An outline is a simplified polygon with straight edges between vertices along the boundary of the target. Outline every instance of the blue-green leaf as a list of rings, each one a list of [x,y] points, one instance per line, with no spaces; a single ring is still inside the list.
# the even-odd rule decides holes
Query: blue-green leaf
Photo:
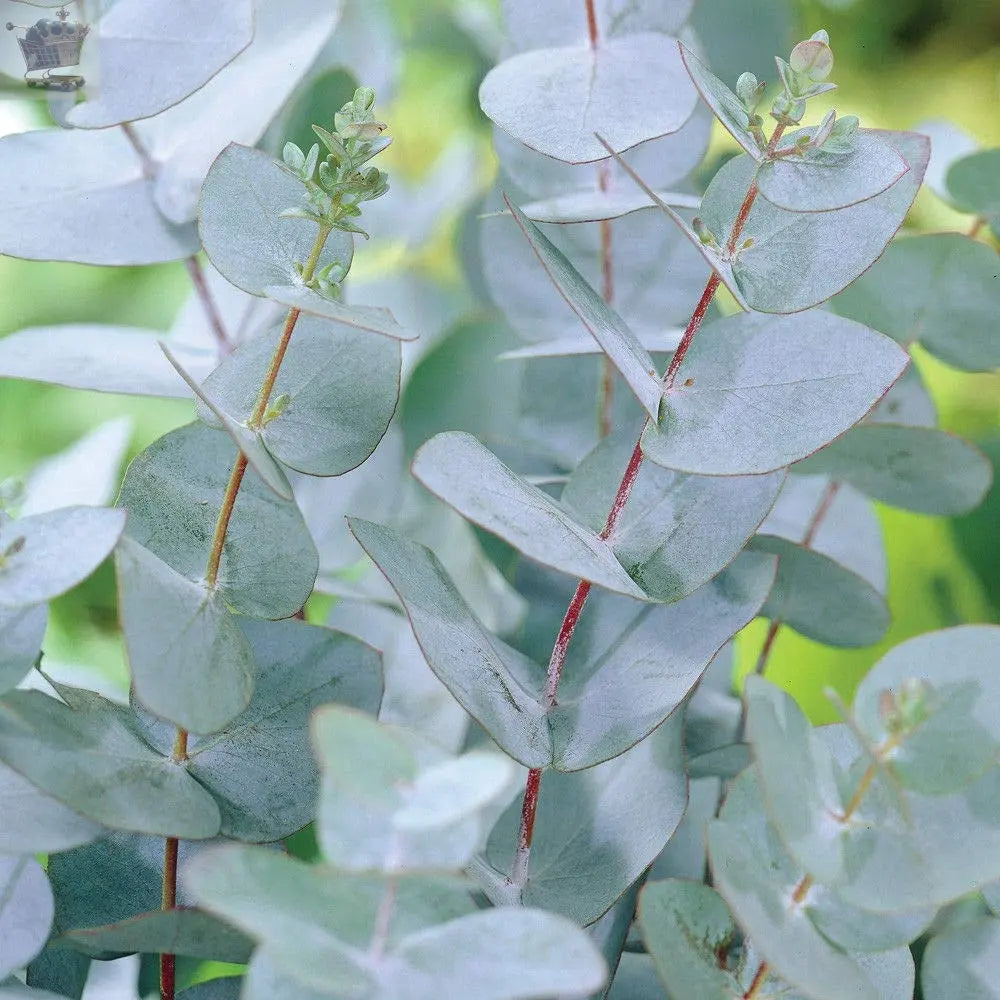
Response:
[[[122,534],[125,524],[124,511],[80,506],[64,508],[15,520],[5,520],[0,527],[0,606],[19,607],[45,602],[71,589],[91,575],[101,562],[111,553]]]
[[[649,32],[609,38],[595,50],[588,44],[555,48],[541,48],[515,55],[490,71],[480,87],[479,97],[484,113],[514,138],[545,154],[573,164],[603,159],[607,153],[593,135],[600,132],[618,152],[678,130],[693,112],[697,97],[670,37]]]
[[[301,285],[269,285],[263,291],[268,297],[289,308],[298,309],[309,314],[333,320],[343,326],[386,336],[394,339],[407,341],[415,339],[419,334],[403,329],[388,309],[378,307],[350,305],[326,297],[311,289]]]
[[[118,503],[128,510],[128,535],[189,580],[203,582],[214,532],[237,451],[227,435],[195,422],[168,433],[134,459],[126,473]],[[252,470],[248,468],[235,504],[224,546],[218,577],[218,593],[237,612],[263,618],[289,617],[301,608],[311,592],[319,560],[315,548],[296,505],[278,498]]]
[[[976,920],[962,923],[932,937],[923,954],[921,966],[921,990],[925,1000],[995,1000],[1000,996],[1000,920],[993,917],[982,917]]]
[[[948,191],[957,206],[986,220],[994,231],[1000,229],[1000,182],[996,179],[1000,165],[1000,149],[994,148],[973,153],[953,163],[947,172],[946,183]]]
[[[33,667],[39,656],[48,621],[48,610],[46,605],[37,605],[25,608],[0,608],[0,695],[17,686]]]
[[[674,382],[664,397],[659,426],[649,425],[643,436],[643,452],[653,461],[668,468],[703,474],[726,475],[770,472],[810,455],[862,419],[904,370],[909,356],[888,338],[826,312],[818,311],[801,316],[782,318],[747,312],[722,319],[700,332],[678,368]]]
[[[0,979],[6,979],[9,974],[28,964],[42,949],[49,935],[54,909],[52,892],[44,871],[32,856],[12,857],[0,857]]]
[[[795,466],[795,471],[805,474],[822,473],[850,483],[860,491],[886,503],[927,514],[950,516],[966,513],[979,505],[992,483],[993,471],[989,460],[978,448],[961,438],[937,429],[884,423],[860,426]]]

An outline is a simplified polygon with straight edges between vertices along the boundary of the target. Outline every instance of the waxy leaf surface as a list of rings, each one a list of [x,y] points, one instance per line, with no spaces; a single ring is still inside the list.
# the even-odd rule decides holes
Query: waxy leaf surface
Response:
[[[649,425],[643,435],[643,452],[657,464],[683,471],[721,476],[769,472],[808,456],[861,420],[907,366],[908,356],[890,339],[828,313],[818,312],[781,318],[754,313],[739,314],[717,321],[696,336],[664,397],[659,426]]]
[[[833,299],[831,305],[840,314],[866,324],[905,345],[916,341],[948,364],[970,371],[984,371],[1000,365],[1000,350],[995,333],[996,317],[1000,311],[1000,285],[997,280],[996,252],[984,244],[957,233],[936,233],[895,241],[867,273]]]
[[[806,474],[820,473],[848,482],[861,492],[891,505],[932,515],[949,516],[964,514],[978,506],[992,483],[992,468],[988,459],[978,448],[961,438],[936,429],[885,423],[860,426],[797,465],[794,471]]]
[[[212,166],[202,190],[199,214],[199,230],[206,251],[213,264],[229,281],[251,294],[262,295],[268,286],[302,284],[294,264],[306,264],[318,232],[318,225],[310,220],[280,216],[285,209],[304,207],[305,188],[299,180],[265,153],[233,143],[224,150]],[[318,270],[335,261],[349,269],[353,254],[353,240],[349,234],[336,229],[330,236],[317,264]]]
[[[587,43],[556,48],[539,48],[511,57],[489,72],[480,87],[479,98],[484,113],[514,138],[544,154],[573,164],[603,159],[607,154],[593,133],[601,133],[618,152],[678,130],[695,110],[696,93],[668,36],[649,32],[609,38],[595,50]]]
[[[88,577],[112,551],[119,540],[125,525],[125,514],[120,510],[80,506],[64,508],[15,520],[6,520],[0,528],[0,606],[19,607],[45,602],[71,589]]]
[[[72,708],[38,691],[14,691],[0,701],[0,759],[45,792],[88,819],[110,827],[168,837],[203,839],[214,836],[219,830],[219,811],[208,792],[172,761],[159,755],[144,742],[130,710],[109,702],[95,694],[77,689],[63,689],[62,694],[73,696]]]
[[[116,559],[119,582],[119,606],[135,697],[152,712],[193,733],[212,733],[222,728],[248,706],[258,668],[236,618],[228,609],[220,595],[180,574],[153,553],[128,537],[120,544]]]
[[[33,667],[39,656],[48,621],[47,605],[37,605],[25,608],[12,608],[0,607],[0,695],[17,686]]]
[[[40,864],[31,856],[16,857],[0,857],[0,976],[4,979],[30,962],[42,949],[49,935],[54,909],[52,892],[47,878]]]
[[[97,62],[98,78],[88,89],[89,99],[69,110],[68,121],[77,128],[102,128],[155,115],[196,91],[249,44],[253,34],[253,4],[248,0],[228,0],[210,7],[195,0],[176,0],[169,4],[152,8],[142,0],[121,0],[103,14],[88,41],[88,57]]]
[[[127,471],[118,502],[128,510],[128,535],[191,581],[203,582],[214,532],[227,484],[238,452],[225,433],[194,422],[160,438],[133,460]],[[240,613],[266,618],[289,617],[301,608],[312,589],[319,560],[301,514],[292,502],[279,499],[251,468],[247,470],[235,503],[224,547],[218,577],[218,590],[224,600]]]

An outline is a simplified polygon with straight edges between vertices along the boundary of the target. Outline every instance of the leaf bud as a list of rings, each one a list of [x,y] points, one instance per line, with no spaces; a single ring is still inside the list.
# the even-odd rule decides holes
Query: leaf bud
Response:
[[[817,83],[826,80],[832,71],[834,62],[832,50],[827,41],[821,40],[814,35],[811,39],[798,43],[793,49],[790,55],[789,63],[790,69],[805,83]]]
[[[764,84],[759,82],[753,73],[745,72],[738,78],[736,86],[736,93],[748,114],[753,114],[763,92]]]

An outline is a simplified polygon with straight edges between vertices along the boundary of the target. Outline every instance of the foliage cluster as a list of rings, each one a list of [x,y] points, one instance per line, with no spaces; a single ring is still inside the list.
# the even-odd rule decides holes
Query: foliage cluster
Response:
[[[316,0],[177,2],[159,11],[153,30],[141,0],[116,0],[92,30],[96,77],[55,110],[60,127],[0,138],[0,253],[117,266],[185,260],[193,294],[170,333],[89,323],[22,330],[0,341],[0,375],[108,392],[194,399],[198,418],[156,441],[130,463],[111,507],[125,441],[118,427],[102,429],[5,490],[0,523],[0,974],[0,1000],[81,999],[91,963],[131,954],[157,957],[139,989],[167,1000],[548,998],[897,1000],[994,997],[1000,971],[1000,632],[993,626],[960,626],[908,640],[880,660],[831,726],[813,727],[792,699],[762,676],[781,628],[839,648],[874,644],[889,627],[885,560],[873,500],[941,517],[975,509],[991,483],[991,464],[973,444],[943,431],[909,353],[914,344],[965,372],[998,366],[999,151],[963,151],[943,174],[951,202],[976,220],[970,235],[902,230],[931,158],[925,135],[863,128],[855,117],[810,112],[834,88],[831,39],[820,30],[777,59],[775,86],[736,66],[709,66],[686,0],[503,0],[505,41],[479,92],[501,162],[498,192],[476,224],[469,276],[499,312],[467,319],[423,355],[390,309],[355,301],[349,280],[357,237],[374,228],[389,181],[375,159],[390,143],[369,86],[316,117],[306,140],[291,124],[324,88],[323,70],[347,64],[371,28]],[[42,655],[48,602],[77,586],[112,554],[132,692],[127,703],[60,680]],[[770,622],[754,675],[734,691],[730,641],[758,616]],[[713,120],[742,148],[698,185]],[[466,388],[442,397],[435,373],[459,371]],[[39,173],[38,161],[72,163],[70,175]]]

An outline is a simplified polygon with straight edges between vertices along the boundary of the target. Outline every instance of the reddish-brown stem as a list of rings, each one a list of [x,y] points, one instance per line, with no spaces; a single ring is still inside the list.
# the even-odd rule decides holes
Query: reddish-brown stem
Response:
[[[177,894],[177,869],[179,842],[178,838],[166,838],[165,845],[162,885],[162,909],[168,911],[176,908]],[[161,1000],[174,1000],[176,985],[176,962],[174,954],[160,954],[160,988]],[[175,740],[172,757],[174,761],[180,763],[187,759],[188,732],[179,727]]]
[[[762,962],[758,969],[750,986],[744,995],[744,1000],[754,1000],[759,994],[760,989],[762,988],[769,972],[769,967],[766,962]]]
[[[546,707],[550,709],[555,705],[559,681],[571,639],[591,589],[589,581],[580,581],[561,624],[549,663],[545,695]],[[523,799],[518,839],[511,877],[513,884],[522,888],[526,883],[542,773],[542,769],[534,768],[529,770]],[[719,277],[713,270],[663,378],[664,392],[671,390],[678,369],[704,319],[712,299],[721,282]],[[643,458],[640,434],[618,489],[600,538],[608,540],[617,525],[638,475]],[[747,194],[734,222],[729,241],[730,248],[735,246],[757,194],[757,186],[753,184]],[[783,128],[780,124],[775,130],[768,148],[772,150]],[[592,0],[588,0],[588,17],[593,17],[594,31],[596,27]]]
[[[227,485],[215,530],[206,571],[206,582],[211,589],[216,585],[226,536],[240,488],[247,468],[247,459],[241,451],[237,456]]]
[[[755,675],[763,675],[774,642],[782,624],[780,620],[775,620],[771,622],[755,666],[754,671]]]
[[[232,352],[233,345],[227,334],[215,301],[207,284],[201,264],[197,257],[193,255],[185,259],[186,267],[193,286],[202,306],[218,348],[220,355],[226,356]]]
[[[841,485],[840,481],[829,481],[820,501],[806,530],[801,544],[806,548],[811,548],[818,530],[828,513],[832,503],[836,497]]]
[[[976,217],[970,227],[967,233],[969,237],[974,239],[977,238],[985,223],[985,219],[981,217]]]
[[[596,48],[599,41],[599,31],[594,0],[586,0],[586,5],[588,28],[589,41],[592,48]]]

